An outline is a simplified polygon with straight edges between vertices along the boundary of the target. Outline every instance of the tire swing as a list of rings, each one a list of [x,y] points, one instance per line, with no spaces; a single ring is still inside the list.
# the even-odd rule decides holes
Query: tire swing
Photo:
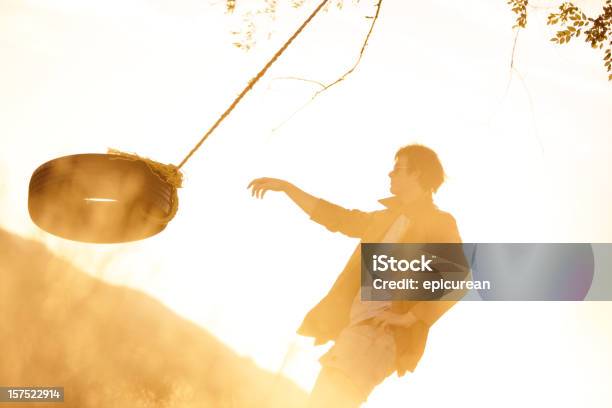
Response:
[[[40,228],[59,237],[89,243],[118,243],[144,239],[163,231],[178,211],[178,188],[182,187],[182,167],[252,88],[324,6],[330,0],[323,0],[310,15],[247,85],[193,148],[178,165],[164,164],[133,154],[124,153],[110,148],[107,154],[79,154],[61,157],[44,163],[34,171],[29,183],[28,209],[31,219]]]

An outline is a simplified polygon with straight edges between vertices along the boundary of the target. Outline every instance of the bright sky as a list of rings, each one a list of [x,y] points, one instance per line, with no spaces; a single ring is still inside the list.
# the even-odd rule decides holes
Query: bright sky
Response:
[[[68,154],[105,151],[108,146],[177,164],[204,131],[315,4],[311,0],[300,10],[281,9],[271,39],[246,53],[231,46],[232,19],[224,16],[221,2],[186,0],[95,1],[91,0],[5,0],[0,3],[0,227],[40,240],[94,276],[145,290],[269,370],[278,370],[287,350],[293,350],[283,372],[309,390],[320,367],[316,360],[325,350],[294,334],[305,313],[329,288],[357,242],[316,226],[285,198],[269,192],[263,201],[252,200],[245,187],[252,178],[265,176],[286,178],[309,192],[351,208],[375,209],[377,199],[388,195],[388,175],[396,148],[415,141],[437,150],[450,178],[436,198],[439,206],[455,215],[465,242],[612,242],[611,172],[612,86],[607,80],[600,54],[579,43],[561,47],[548,42],[552,32],[545,24],[547,8],[531,11],[528,28],[519,34],[513,76],[507,91],[514,19],[505,0],[474,0],[386,1],[364,59],[355,74],[293,116],[317,88],[308,83],[279,78],[295,76],[329,82],[353,63],[372,12],[370,1],[321,14],[184,169],[186,176],[178,214],[164,233],[143,242],[120,245],[86,245],[58,239],[35,228],[27,213],[27,185],[33,169],[47,160]],[[381,407],[404,400],[415,406],[469,405],[473,407],[530,405],[603,407],[612,398],[611,303],[463,303],[457,306],[433,328],[426,353],[414,375],[391,379],[373,393],[367,407]],[[579,1],[588,10],[596,10],[602,1]]]

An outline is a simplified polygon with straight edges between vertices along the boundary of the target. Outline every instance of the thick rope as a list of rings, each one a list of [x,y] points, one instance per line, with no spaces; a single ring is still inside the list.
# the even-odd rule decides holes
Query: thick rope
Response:
[[[161,223],[167,223],[175,216],[178,210],[178,198],[177,189],[182,187],[183,176],[180,170],[182,167],[201,146],[204,142],[212,133],[229,115],[243,98],[265,74],[268,70],[286,50],[289,46],[329,1],[330,0],[322,0],[321,2],[309,16],[255,76],[248,83],[241,93],[239,94],[194,147],[185,157],[178,166],[171,164],[164,164],[136,154],[127,153],[111,148],[107,149],[109,154],[116,155],[129,160],[139,160],[145,162],[151,171],[162,181],[172,186],[171,208],[169,214],[163,218],[154,217],[149,214],[146,214],[150,217]]]
[[[323,0],[311,14],[265,65],[248,83],[242,91],[205,134],[202,138],[180,163],[176,168],[181,169],[183,166],[200,147],[209,136],[234,109],[242,99],[253,87],[284,52],[293,41],[328,2],[330,0]]]

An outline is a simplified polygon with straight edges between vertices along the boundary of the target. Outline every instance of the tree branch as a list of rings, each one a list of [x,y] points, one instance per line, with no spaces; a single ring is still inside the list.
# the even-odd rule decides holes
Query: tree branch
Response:
[[[372,20],[368,31],[363,41],[358,57],[352,66],[345,72],[332,82],[326,85],[319,81],[301,78],[294,78],[292,79],[315,83],[322,87],[314,93],[310,100],[309,100],[294,112],[286,119],[272,130],[273,133],[278,130],[305,108],[315,99],[321,94],[344,80],[356,70],[360,63],[363,57],[369,41],[379,17],[383,0],[378,0],[376,7],[374,16],[368,17]]]
[[[319,81],[305,78],[296,77],[290,76],[286,76],[288,77],[278,77],[273,79],[276,80],[293,80],[306,82],[315,84],[319,86],[321,88],[325,88],[326,86],[325,84]]]
[[[376,5],[375,15],[371,18],[372,22],[363,42],[358,57],[353,66],[348,69],[345,73],[340,76],[334,81],[322,89],[318,91],[313,95],[312,99],[316,98],[318,95],[344,80],[351,74],[353,73],[360,63],[362,59],[372,33],[376,24],[378,20],[383,0],[378,0],[378,2]]]

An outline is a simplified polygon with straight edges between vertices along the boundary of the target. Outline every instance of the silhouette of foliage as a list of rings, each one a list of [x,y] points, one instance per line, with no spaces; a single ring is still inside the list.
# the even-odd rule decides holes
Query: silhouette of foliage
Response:
[[[508,0],[508,4],[512,6],[512,11],[517,14],[517,18],[516,23],[513,28],[522,28],[526,27],[527,21],[527,10],[528,0]]]
[[[566,44],[573,38],[583,37],[585,41],[593,48],[603,50],[603,61],[608,75],[608,79],[612,81],[612,0],[605,0],[601,14],[594,17],[589,17],[577,6],[572,2],[564,2],[558,7],[558,11],[552,12],[548,15],[547,25],[559,27],[551,41],[560,45]],[[240,29],[231,33],[236,36],[235,46],[248,51],[255,45],[258,22],[265,18],[269,22],[275,20],[279,0],[261,0],[257,2],[242,0],[225,0],[225,4],[227,13],[234,13],[238,5],[250,4],[251,9],[243,13],[243,20]],[[521,29],[527,27],[529,0],[506,0],[517,17],[513,28]],[[299,8],[305,4],[305,0],[287,0],[292,7]],[[345,0],[330,0],[329,5],[334,4],[338,9],[342,9]],[[361,0],[351,0],[355,4]],[[271,36],[271,32],[267,32],[267,36]]]
[[[235,39],[233,45],[243,50],[247,51],[254,47],[259,37],[269,38],[271,35],[271,29],[261,32],[261,26],[266,27],[276,19],[278,10],[279,0],[267,0],[249,1],[225,0],[226,14],[232,14],[237,12],[239,6],[243,6],[241,14],[242,20],[240,24],[240,28],[231,32]],[[344,0],[330,0],[324,10],[328,10],[330,5],[335,5],[336,8],[342,9],[344,5]],[[286,0],[292,8],[301,8],[306,2],[306,0]],[[361,0],[352,0],[353,3],[357,3]]]
[[[548,15],[547,24],[553,26],[560,26],[551,41],[560,45],[568,43],[571,39],[581,37],[584,33],[584,39],[593,49],[604,49],[603,61],[608,75],[608,80],[612,80],[612,0],[606,0],[602,10],[601,14],[595,17],[588,17],[581,9],[571,2],[565,2],[560,5],[557,12],[553,12]],[[507,2],[513,6],[512,10],[518,15],[516,27],[524,28],[526,25],[528,0],[510,0]]]

